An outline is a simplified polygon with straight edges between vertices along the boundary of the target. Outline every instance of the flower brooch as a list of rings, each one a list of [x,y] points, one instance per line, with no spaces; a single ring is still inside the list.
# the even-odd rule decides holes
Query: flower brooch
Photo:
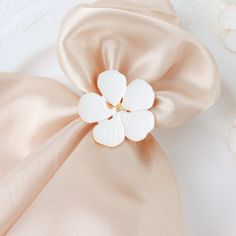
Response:
[[[116,70],[108,70],[98,75],[97,85],[102,95],[97,94],[92,92],[84,94],[80,99],[78,112],[81,119],[87,123],[97,123],[93,130],[93,137],[97,143],[110,147],[114,147],[119,145],[127,138],[130,140],[137,142],[142,140],[154,129],[155,123],[154,114],[149,109],[153,106],[155,99],[155,94],[153,89],[146,81],[138,79],[134,80],[127,86],[126,77]]]

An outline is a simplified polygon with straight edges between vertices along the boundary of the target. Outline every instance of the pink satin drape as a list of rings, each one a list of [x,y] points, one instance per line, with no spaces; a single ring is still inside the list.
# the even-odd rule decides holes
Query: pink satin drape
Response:
[[[179,236],[184,234],[179,195],[175,177],[160,147],[150,134],[145,141],[137,143],[126,141],[118,147],[112,149],[96,144],[91,135],[92,125],[86,125],[78,118],[77,107],[80,98],[64,86],[52,80],[12,74],[0,73],[0,235],[27,236],[56,236],[60,235],[113,236]],[[99,73],[107,69],[116,69],[125,74],[130,81],[139,78],[146,79],[156,91],[156,101],[154,109],[157,127],[171,127],[185,122],[214,102],[219,92],[219,79],[216,67],[206,50],[182,30],[179,26],[178,20],[169,1],[165,0],[131,1],[114,1],[104,0],[90,5],[84,4],[76,7],[68,13],[63,22],[59,38],[58,55],[61,66],[69,79],[82,91],[97,91],[96,80]]]

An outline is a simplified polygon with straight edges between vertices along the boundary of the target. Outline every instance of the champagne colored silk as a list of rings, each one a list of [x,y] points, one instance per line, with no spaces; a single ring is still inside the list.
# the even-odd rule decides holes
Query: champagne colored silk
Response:
[[[157,142],[150,135],[142,142],[134,143],[127,140],[117,148],[107,148],[94,142],[91,132],[93,125],[84,124],[77,115],[79,97],[67,88],[52,80],[13,74],[0,73],[0,235],[25,236],[47,236],[72,235],[91,236],[180,236],[184,235],[179,194],[175,178],[164,154]],[[156,101],[153,110],[155,114],[157,127],[171,127],[185,122],[214,102],[219,92],[219,77],[214,63],[206,50],[180,28],[178,18],[168,0],[131,1],[116,0],[114,1],[104,0],[90,5],[84,4],[76,7],[64,18],[59,38],[58,55],[61,66],[68,77],[83,92],[97,91],[96,81],[98,74],[108,69],[116,69],[126,75],[129,81],[140,78],[148,81],[156,91]]]
[[[36,236],[47,235],[114,235],[118,236],[129,235],[174,235],[182,235],[182,226],[180,223],[180,207],[177,195],[177,190],[173,175],[161,150],[151,136],[140,144],[125,142],[114,151],[94,143],[90,133],[83,138],[83,139],[69,156],[68,154],[67,160],[23,215],[9,232],[8,235],[34,235]],[[55,155],[55,150],[48,150],[54,159],[58,159]],[[42,153],[45,157],[49,157],[46,153]],[[36,155],[33,158],[43,158]],[[48,170],[44,170],[46,174]]]
[[[8,157],[8,164],[4,158],[0,158],[0,180],[4,173],[8,171],[13,165],[33,151],[35,147],[39,146],[41,144],[51,136],[56,133],[76,118],[77,118],[77,111],[78,97],[69,90],[68,89],[52,80],[27,76],[12,74],[0,73],[0,86],[1,90],[0,95],[0,141],[1,139],[0,157]]]
[[[153,110],[156,116],[157,127],[170,127],[178,125],[188,120],[207,107],[214,102],[219,92],[219,76],[212,58],[204,48],[177,25],[177,19],[168,1],[165,0],[131,1],[122,0],[110,1],[103,0],[91,5],[83,5],[76,8],[69,12],[62,25],[61,34],[59,40],[59,48],[58,53],[62,68],[69,78],[83,91],[87,92],[92,90],[96,90],[96,80],[99,73],[107,69],[116,69],[126,75],[129,81],[140,78],[148,81],[156,91],[157,105]]]

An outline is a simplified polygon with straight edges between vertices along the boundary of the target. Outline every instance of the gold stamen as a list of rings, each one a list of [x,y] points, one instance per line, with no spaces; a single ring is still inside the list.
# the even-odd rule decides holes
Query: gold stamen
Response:
[[[121,103],[118,104],[114,106],[114,107],[117,112],[119,112],[123,110],[124,110]]]

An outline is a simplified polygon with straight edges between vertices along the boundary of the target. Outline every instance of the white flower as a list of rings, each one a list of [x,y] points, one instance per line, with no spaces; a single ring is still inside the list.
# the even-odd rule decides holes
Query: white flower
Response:
[[[220,17],[219,18],[219,25],[227,31],[225,36],[224,39],[224,43],[226,47],[234,52],[236,52],[236,5],[229,5],[225,7],[221,13]]]
[[[79,104],[79,115],[82,120],[87,123],[98,123],[93,130],[93,134],[95,141],[105,146],[114,147],[119,145],[124,141],[125,137],[135,142],[143,140],[153,129],[155,123],[154,114],[149,110],[153,105],[155,98],[155,94],[151,86],[146,81],[138,79],[133,81],[127,86],[126,76],[115,70],[107,70],[99,75],[97,84],[102,96],[92,92],[82,95]]]

